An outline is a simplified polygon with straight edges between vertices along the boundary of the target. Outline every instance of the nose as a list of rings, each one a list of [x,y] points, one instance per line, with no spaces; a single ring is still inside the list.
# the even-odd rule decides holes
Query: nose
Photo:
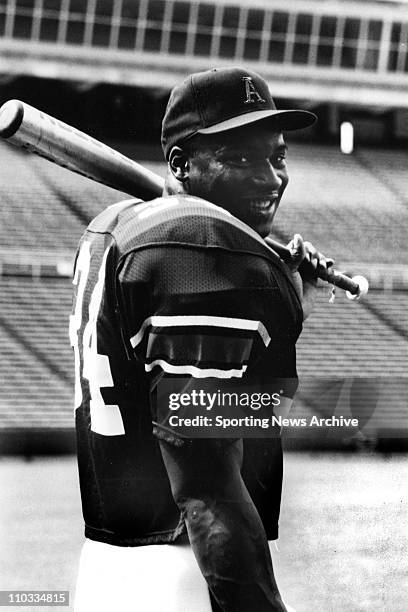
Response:
[[[277,169],[273,165],[269,159],[264,160],[259,162],[253,176],[253,180],[257,185],[261,187],[266,191],[278,191],[281,186],[283,181]]]

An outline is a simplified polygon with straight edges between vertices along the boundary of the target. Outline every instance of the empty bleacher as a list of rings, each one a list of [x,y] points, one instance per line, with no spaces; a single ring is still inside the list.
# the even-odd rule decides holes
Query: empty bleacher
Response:
[[[88,220],[108,205],[128,195],[92,182],[1,142],[0,155],[2,171],[0,249],[0,335],[1,345],[0,432],[36,430],[73,431],[73,366],[67,331],[71,300],[70,273],[77,242]],[[301,383],[294,414],[328,413],[351,410],[365,416],[368,402],[375,406],[375,419],[372,415],[366,429],[374,438],[383,432],[392,437],[403,431],[408,432],[406,369],[408,361],[406,290],[386,292],[380,282],[377,289],[375,283],[365,300],[351,303],[339,289],[334,304],[329,304],[328,287],[320,289],[314,313],[306,322],[298,347],[298,367]],[[337,259],[337,267],[345,270],[352,261],[354,273],[364,272],[364,265],[382,269],[385,276],[397,266],[407,265],[408,249],[404,237],[408,214],[408,206],[401,169],[407,156],[400,152],[386,155],[367,149],[347,158],[331,147],[290,144],[288,163],[291,180],[277,219],[276,234],[282,240],[289,239],[296,230]],[[151,169],[163,174],[163,163],[147,162]]]
[[[72,405],[73,365],[67,330],[71,301],[71,284],[68,278],[18,278],[2,277],[0,281],[0,295],[2,347],[1,371],[3,383],[0,394],[0,410],[1,427],[32,426],[47,428],[73,427]],[[408,332],[406,309],[401,294],[394,302],[386,299],[383,293],[371,292],[370,301],[380,310],[394,304],[389,317],[399,325],[405,337],[367,308],[363,302],[350,302],[340,295],[332,305],[328,303],[327,288],[320,290],[314,313],[306,322],[298,347],[298,369],[301,385],[297,403],[301,410],[317,408],[323,415],[338,405],[331,402],[321,403],[321,398],[328,388],[356,378],[371,382],[371,386],[380,384],[382,421],[375,420],[376,427],[386,425],[395,432],[404,425],[408,430],[408,416],[406,412],[407,392],[400,386],[406,375],[406,365],[408,361],[408,345],[406,339]],[[383,406],[385,391],[390,401]]]
[[[408,430],[408,379],[407,375],[408,353],[408,318],[406,312],[406,294],[395,293],[387,295],[373,289],[363,302],[350,302],[340,291],[333,305],[328,303],[327,288],[320,290],[313,313],[305,323],[297,348],[300,385],[294,412],[310,414],[314,412],[326,416],[341,414],[346,417],[352,415],[357,416],[366,434],[376,438],[384,431],[389,436],[397,437]]]
[[[321,288],[312,316],[306,321],[298,344],[299,366],[299,373],[308,376],[329,376],[334,375],[372,377],[385,376],[391,377],[403,376],[407,373],[408,355],[406,301],[406,296],[397,295],[394,302],[394,294],[387,296],[372,289],[366,299],[359,301],[349,301],[342,292],[338,291],[334,304],[329,304],[329,300],[327,288]],[[378,313],[369,308],[368,304],[375,306]],[[392,316],[387,310],[391,307]]]
[[[402,178],[395,182],[386,168],[392,166],[392,162],[381,164],[382,157],[372,150],[360,150],[356,156],[344,156],[334,147],[314,145],[289,144],[288,165],[290,181],[276,220],[275,234],[283,240],[289,240],[295,230],[335,258],[337,265],[346,266],[349,261],[371,264],[408,264],[408,245],[405,239],[405,228],[408,222],[408,196],[404,194],[402,172],[393,171]],[[0,234],[0,250],[15,248],[60,252],[67,256],[74,250],[86,222],[109,204],[129,196],[68,171],[7,144],[0,143],[0,159],[2,163],[2,198]],[[163,175],[164,165],[158,162],[147,162],[148,167]],[[396,167],[402,167],[405,154],[395,151]]]
[[[310,146],[289,144],[288,165],[290,181],[276,220],[276,233],[289,239],[295,229],[310,241],[318,245],[322,252],[331,254],[340,266],[349,262],[408,264],[408,246],[405,235],[405,228],[408,222],[408,191],[403,191],[403,179],[400,178],[398,194],[393,187],[397,182],[390,179],[385,166],[377,169],[359,161],[364,158],[375,164],[376,152],[372,150],[358,150],[357,155],[344,156],[334,147],[314,145]],[[402,165],[404,154],[396,152],[395,155]],[[389,153],[388,157],[391,161],[395,153]],[[393,163],[388,160],[388,167]],[[408,155],[404,155],[407,163]]]
[[[2,183],[1,188],[0,229],[0,251],[11,249],[58,253],[62,257],[72,257],[79,239],[87,222],[110,204],[130,196],[69,171],[7,143],[1,142],[0,147],[0,158]],[[163,171],[163,165],[150,162],[149,167]]]
[[[0,416],[2,428],[25,427],[41,427],[45,428],[72,427],[72,373],[70,349],[67,340],[66,323],[69,312],[70,296],[69,283],[67,279],[51,279],[17,278],[1,277],[0,284],[1,382]]]
[[[387,188],[390,191],[407,206],[408,182],[407,170],[408,158],[408,153],[404,150],[393,151],[378,149],[362,149],[356,151],[356,156],[360,163],[364,164],[370,173],[377,177]]]

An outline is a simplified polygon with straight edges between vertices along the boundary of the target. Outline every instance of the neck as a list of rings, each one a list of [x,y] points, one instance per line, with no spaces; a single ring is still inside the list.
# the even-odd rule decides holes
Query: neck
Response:
[[[166,176],[164,189],[163,192],[163,196],[178,195],[189,195],[188,185],[188,181],[184,182],[177,180],[174,176],[170,170]]]

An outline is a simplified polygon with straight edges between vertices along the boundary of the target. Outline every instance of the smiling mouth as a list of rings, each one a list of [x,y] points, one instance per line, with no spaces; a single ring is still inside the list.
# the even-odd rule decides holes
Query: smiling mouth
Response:
[[[260,213],[265,213],[269,212],[277,205],[278,201],[279,194],[275,193],[257,197],[248,197],[247,199],[251,212]]]

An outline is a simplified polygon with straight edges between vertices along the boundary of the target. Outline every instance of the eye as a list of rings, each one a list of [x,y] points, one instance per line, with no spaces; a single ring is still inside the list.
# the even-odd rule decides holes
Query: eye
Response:
[[[238,166],[243,167],[250,165],[251,161],[248,157],[243,154],[234,154],[229,157],[229,162],[234,165]]]
[[[286,167],[286,154],[284,153],[280,153],[280,154],[273,156],[270,160],[271,162],[275,167],[282,168]]]

